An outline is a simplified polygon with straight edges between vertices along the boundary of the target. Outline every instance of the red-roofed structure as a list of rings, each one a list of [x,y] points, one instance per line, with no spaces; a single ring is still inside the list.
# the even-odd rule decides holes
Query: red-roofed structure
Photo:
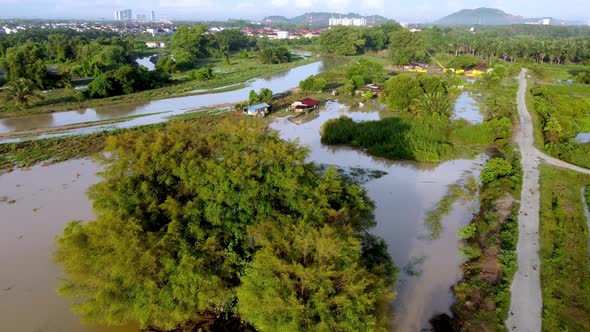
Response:
[[[291,104],[291,109],[295,111],[296,112],[305,112],[316,108],[320,106],[320,102],[310,98],[305,98],[303,99],[295,102]]]

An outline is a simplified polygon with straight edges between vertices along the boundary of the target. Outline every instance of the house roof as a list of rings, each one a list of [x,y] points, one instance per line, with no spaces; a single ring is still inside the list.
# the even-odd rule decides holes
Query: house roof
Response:
[[[298,101],[304,106],[308,106],[307,107],[319,105],[319,101],[317,101],[313,99],[309,98],[306,98]]]
[[[249,106],[247,109],[250,113],[250,111],[255,111],[261,109],[267,108],[271,106],[266,103],[259,103],[261,104],[257,104]]]

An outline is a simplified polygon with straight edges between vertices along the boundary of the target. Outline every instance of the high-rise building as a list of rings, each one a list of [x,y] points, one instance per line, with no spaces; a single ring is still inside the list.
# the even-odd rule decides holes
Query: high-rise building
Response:
[[[367,26],[367,20],[364,18],[330,18],[329,21],[329,26],[343,25],[346,26]]]
[[[125,9],[127,10],[115,11],[115,20],[120,21],[128,21],[132,20],[132,10],[130,9]]]
[[[156,21],[155,13],[156,12],[152,10],[151,13],[151,21],[154,22]]]
[[[147,21],[147,15],[145,14],[137,14],[136,16],[136,20],[140,22],[144,22]]]

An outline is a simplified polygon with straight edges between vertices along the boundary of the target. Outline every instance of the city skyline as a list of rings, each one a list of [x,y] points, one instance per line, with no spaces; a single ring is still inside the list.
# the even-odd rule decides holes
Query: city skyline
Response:
[[[552,17],[562,19],[588,21],[587,13],[590,9],[590,4],[585,0],[565,0],[558,3],[546,0],[535,1],[531,0],[518,1],[492,0],[479,0],[475,1],[457,0],[442,2],[431,0],[418,0],[409,5],[404,1],[364,0],[355,2],[351,0],[329,0],[325,1],[313,0],[249,0],[241,1],[219,0],[183,0],[177,1],[155,0],[137,1],[105,0],[93,2],[87,1],[59,0],[55,1],[41,0],[0,0],[0,4],[3,8],[0,18],[92,19],[112,20],[114,11],[130,9],[135,13],[145,13],[149,18],[152,11],[156,11],[159,17],[177,20],[212,20],[243,19],[260,20],[266,16],[277,15],[292,17],[308,12],[335,12],[345,14],[351,12],[367,15],[381,15],[398,21],[413,22],[430,22],[462,9],[484,7],[501,9],[510,14],[528,17]]]

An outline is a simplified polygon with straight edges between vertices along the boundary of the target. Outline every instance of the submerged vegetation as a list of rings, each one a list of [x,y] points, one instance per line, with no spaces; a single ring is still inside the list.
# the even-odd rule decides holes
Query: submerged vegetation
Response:
[[[453,151],[449,139],[449,119],[445,116],[434,114],[432,115],[416,116],[404,115],[381,120],[357,123],[347,117],[327,121],[322,129],[322,143],[334,145],[350,145],[367,149],[369,153],[395,160],[399,159],[414,160],[428,162],[438,162],[447,157]]]

